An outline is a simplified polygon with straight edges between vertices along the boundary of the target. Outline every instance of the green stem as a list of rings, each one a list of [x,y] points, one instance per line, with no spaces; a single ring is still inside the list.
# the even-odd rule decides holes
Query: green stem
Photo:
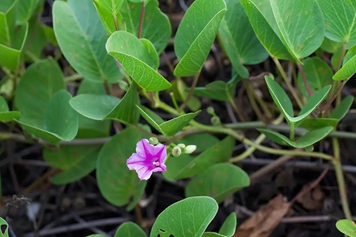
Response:
[[[65,83],[68,83],[69,82],[83,79],[83,76],[79,74],[75,74],[64,78]]]
[[[281,74],[283,79],[285,82],[290,92],[300,108],[304,107],[302,102],[295,91],[286,74],[278,59],[274,57],[272,57],[273,60]]]
[[[200,72],[198,73],[194,76],[193,82],[191,86],[190,90],[182,105],[180,106],[180,110],[183,111],[184,111],[184,109],[187,105],[191,97],[193,96],[194,90],[196,86],[200,76]]]
[[[346,218],[352,221],[352,217],[348,201],[346,187],[344,176],[341,164],[341,159],[340,154],[339,143],[337,138],[333,138],[332,141],[334,153],[334,158],[332,161],[334,167],[338,185],[340,197],[341,199],[342,208]]]
[[[139,21],[138,32],[137,36],[139,37],[137,38],[141,38],[142,33],[143,23],[145,11],[145,1],[142,1],[140,16]]]

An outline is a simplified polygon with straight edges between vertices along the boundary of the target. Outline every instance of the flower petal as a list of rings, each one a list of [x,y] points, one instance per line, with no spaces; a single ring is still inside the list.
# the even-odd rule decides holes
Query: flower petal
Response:
[[[151,176],[153,172],[153,171],[147,168],[147,167],[143,167],[140,169],[136,170],[137,173],[140,180],[148,180]]]
[[[155,146],[159,149],[157,153],[156,152],[156,157],[158,156],[159,163],[162,164],[164,163],[167,157],[167,155],[166,146],[165,146],[161,144],[159,145]]]
[[[145,157],[149,155],[155,154],[154,146],[150,144],[148,140],[147,139],[143,139],[137,143],[136,148],[136,153],[142,156],[143,157]]]

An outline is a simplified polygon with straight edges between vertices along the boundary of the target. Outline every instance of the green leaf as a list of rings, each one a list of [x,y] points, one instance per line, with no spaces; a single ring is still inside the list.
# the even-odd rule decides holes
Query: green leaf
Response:
[[[167,45],[172,33],[171,24],[169,19],[160,9],[158,0],[150,0],[149,2],[145,2],[145,13],[142,25],[142,32],[141,37],[150,40],[153,44],[159,54],[165,49]],[[123,4],[121,9],[121,13],[123,18],[121,23],[120,28],[125,30],[137,36],[138,32],[142,4],[131,1],[125,0]]]
[[[342,67],[334,74],[333,79],[338,81],[343,80],[347,80],[351,78],[356,72],[356,45],[352,48],[351,48],[345,56],[345,59]]]
[[[17,7],[16,5],[17,11],[16,18],[19,24],[24,24],[30,20],[30,19],[34,14],[36,10],[43,1],[41,0],[18,0]]]
[[[40,60],[43,48],[47,45],[47,40],[42,26],[40,22],[38,22],[37,17],[32,17],[34,18],[30,19],[29,26],[29,31],[25,46],[24,47],[24,52],[26,56],[26,61],[33,62]]]
[[[248,70],[242,64],[252,65],[250,64],[257,64],[266,60],[269,55],[263,47],[257,38],[250,24],[247,16],[238,0],[225,0],[227,7],[227,11],[222,20],[220,24],[219,31],[219,37],[223,47],[232,64],[234,68],[242,78],[248,78],[249,74]]]
[[[10,47],[13,40],[14,34],[13,36],[14,31],[16,18],[15,19],[18,1],[19,0],[14,0],[16,1],[5,1],[0,3],[0,44],[2,44],[6,45]]]
[[[114,237],[124,237],[122,236],[129,237],[145,237],[147,236],[145,232],[135,223],[131,222],[126,222],[120,225],[120,226],[116,231]]]
[[[8,223],[2,218],[0,216],[0,222],[1,232],[1,236],[4,237],[9,237],[8,229],[9,227],[8,228]],[[2,227],[5,226],[5,228]]]
[[[207,0],[195,0],[187,11],[179,25],[175,38],[174,45],[174,50],[179,60],[180,60],[174,71],[174,76],[191,76],[197,74],[201,69],[209,53],[219,28],[220,23],[226,11],[226,5],[224,0],[217,0],[213,1]]]
[[[272,56],[281,59],[291,59],[291,56],[281,41],[279,31],[277,27],[277,24],[273,16],[273,12],[269,1],[259,0],[240,0],[241,3],[247,15],[255,33],[257,37],[264,47],[268,52]]]
[[[46,110],[43,117],[42,121],[34,121],[23,116],[18,120],[16,120],[26,131],[35,136],[43,139],[50,143],[57,144],[61,140],[70,141],[74,139],[77,133],[78,129],[78,122],[77,113],[70,107],[69,102],[71,96],[68,92],[64,90],[60,90],[54,94],[48,103]],[[42,124],[36,123],[38,122],[42,122]]]
[[[277,132],[267,129],[261,129],[263,128],[257,129],[257,130],[264,134],[266,137],[278,144],[283,145],[289,145],[296,148],[305,148],[310,146],[323,139],[330,134],[334,128],[335,127],[329,126],[325,127],[324,127],[310,131],[305,134],[295,141],[291,141],[290,139],[283,135]]]
[[[132,108],[139,103],[139,98],[137,88],[135,84],[132,84],[129,89],[121,100],[115,97],[107,95],[83,94],[77,96],[70,101],[70,104],[77,112],[86,117],[95,120],[101,120],[110,119],[119,121],[128,124],[136,124],[139,118],[139,114],[137,110]]]
[[[148,40],[144,38],[140,38],[139,40],[140,40],[144,47],[145,47],[151,58],[151,61],[156,63],[155,64],[153,67],[154,69],[158,69],[159,65],[160,62],[159,57],[154,46],[151,41]]]
[[[109,120],[103,121],[94,120],[86,117],[80,114],[79,115],[78,120],[79,126],[79,130],[77,136],[77,138],[88,138],[103,137],[107,137],[109,134],[110,125],[110,121]],[[104,95],[106,94],[105,90],[104,85],[103,83],[96,83],[92,81],[84,79],[81,83],[78,90],[77,95],[88,94]],[[100,107],[105,106],[103,103]],[[71,99],[70,104],[71,102],[74,99]],[[91,102],[93,101],[88,101]]]
[[[9,111],[9,108],[7,103],[5,99],[1,96],[0,97],[0,121],[5,123],[11,121],[20,117],[21,116],[21,112],[17,111]]]
[[[237,222],[236,215],[233,211],[226,219],[221,227],[219,231],[219,233],[229,237],[231,237],[235,234]]]
[[[187,98],[189,94],[189,91],[187,91],[189,88],[184,82],[181,78],[174,79],[176,80],[171,81],[172,85],[171,90],[173,92],[173,96],[174,96],[177,102],[184,102]],[[196,111],[200,109],[201,107],[201,101],[193,95],[192,95],[189,100],[187,104],[187,107],[192,111]]]
[[[58,46],[58,44],[53,28],[49,26],[43,25],[42,24],[43,31],[47,39],[52,45],[57,46]]]
[[[53,184],[60,185],[69,183],[74,182],[84,177],[95,169],[98,154],[102,145],[87,146],[83,146],[78,145],[74,146],[63,146],[55,150],[44,149],[43,154],[44,160],[48,163],[53,167],[63,170],[63,172],[55,175],[51,180]]]
[[[194,93],[195,95],[205,97],[219,101],[229,101],[234,97],[236,90],[236,86],[238,82],[239,82],[241,78],[237,76],[234,76],[231,80],[226,83],[227,82],[221,81],[215,81],[208,84],[204,87],[198,87],[194,89]]]
[[[13,41],[10,45],[5,45],[0,43],[0,65],[5,67],[13,71],[14,71],[18,70],[20,63],[21,56],[26,40],[28,32],[28,23],[16,28],[13,37]],[[1,17],[1,12],[0,14],[0,19]],[[1,26],[1,21],[0,24]]]
[[[98,82],[108,81],[113,82],[117,82],[118,78],[122,75],[113,58],[108,55],[105,50],[106,34],[99,17],[91,0],[84,0],[80,1],[74,0],[68,0],[67,2],[61,1],[55,1],[53,5],[53,18],[54,30],[57,40],[62,52],[67,60],[74,69],[86,79]]]
[[[313,130],[321,128],[328,126],[331,126],[335,128],[339,121],[339,119],[333,118],[329,117],[331,118],[308,118],[304,119],[300,126],[300,127],[304,128],[308,130]]]
[[[240,168],[234,165],[227,163],[219,163],[221,164],[216,164],[210,167],[190,181],[187,186],[185,190],[185,197],[198,196],[208,196],[212,197],[219,203],[223,202],[226,198],[241,189],[245,187],[249,186],[250,182],[248,174]],[[233,179],[230,177],[234,177]]]
[[[182,143],[186,145],[196,145],[196,147],[197,147],[195,152],[202,152],[215,145],[220,141],[216,138],[216,137],[206,133],[203,133],[199,134],[195,134],[188,136],[185,137],[179,140],[177,143]]]
[[[346,235],[350,237],[356,237],[356,227],[355,223],[351,220],[343,219],[345,220],[340,220],[336,222],[336,228],[341,232]]]
[[[116,206],[122,206],[128,204],[133,197],[136,202],[134,205],[138,202],[140,197],[141,197],[147,182],[145,181],[140,181],[135,171],[130,171],[126,165],[126,161],[135,151],[136,143],[146,136],[134,128],[128,128],[112,137],[112,139],[104,145],[99,154],[97,164],[96,175],[99,188],[102,194],[107,201]]]
[[[324,38],[324,25],[322,13],[317,3],[313,0],[308,1],[302,0],[285,1],[273,0],[269,0],[270,2],[273,13],[280,35],[281,40],[289,52],[296,61],[300,61],[300,59],[308,56],[320,47]]]
[[[132,34],[128,32],[122,31],[117,31],[110,36],[107,42],[106,47],[107,52],[112,56],[118,60],[127,73],[127,74],[131,76],[135,82],[143,88],[148,91],[159,91],[167,89],[172,85],[168,81],[157,72],[155,66],[157,65],[156,61],[152,59],[151,55],[141,41],[137,37]]]
[[[218,233],[212,232],[206,232],[201,236],[204,237],[227,237],[224,235],[222,235]]]
[[[330,116],[328,117],[333,118],[340,120],[344,118],[350,109],[354,101],[354,97],[350,95],[346,97],[345,97],[341,102],[334,110],[330,115]]]
[[[122,17],[120,11],[120,9],[124,1],[125,0],[117,0],[119,1],[113,0],[93,0],[93,2],[97,10],[102,22],[105,27],[107,32],[111,34],[117,30],[118,30]]]
[[[324,61],[318,57],[313,57],[309,58],[305,59],[307,60],[303,60],[303,64],[302,67],[310,87],[311,88],[313,92],[317,91],[328,85],[332,85],[333,79],[332,81],[333,72],[329,65]],[[298,82],[300,90],[302,93],[304,97],[309,98],[305,85],[300,72],[298,72]]]
[[[347,42],[347,48],[350,48],[356,44],[356,27],[355,22],[356,20],[355,9],[351,8],[345,0],[340,1],[326,0],[317,0],[322,11],[324,15],[325,23],[325,36],[334,41],[339,42]]]
[[[298,116],[291,119],[292,122],[296,123],[296,126],[302,122],[302,120],[309,116],[321,103],[326,97],[328,94],[331,88],[331,85],[328,85],[314,93],[308,100],[307,102],[301,110]]]
[[[157,122],[157,116],[156,114],[153,118],[152,116],[153,112],[148,109],[143,107],[144,106],[137,106],[138,109],[144,119],[148,122],[157,130],[167,136],[172,136],[183,129],[186,126],[190,123],[190,121],[194,119],[201,111],[194,112],[181,115],[168,121],[163,122],[160,118]]]
[[[168,159],[166,163],[167,167],[167,171],[162,174],[169,180],[177,180],[192,177],[199,174],[203,172],[211,166],[217,163],[224,162],[231,158],[232,153],[235,142],[233,138],[228,136],[224,139],[218,143],[212,146],[207,149],[201,154],[194,158],[188,155],[182,155],[177,158],[171,157],[173,158]]]
[[[283,114],[289,124],[294,115],[293,111],[293,107],[291,102],[288,96],[282,87],[275,81],[274,80],[273,75],[268,75],[264,77],[269,91],[274,102]]]
[[[213,198],[207,197],[191,197],[175,203],[171,205],[167,208],[160,214],[158,216],[151,230],[150,237],[156,237],[159,235],[162,237],[174,236],[178,236],[193,237],[202,236],[205,230],[216,214],[218,210],[218,206],[216,202]]]
[[[340,42],[335,42],[331,40],[326,37],[325,37],[323,42],[321,46],[321,49],[329,53],[334,53],[340,48],[342,48],[342,43]]]

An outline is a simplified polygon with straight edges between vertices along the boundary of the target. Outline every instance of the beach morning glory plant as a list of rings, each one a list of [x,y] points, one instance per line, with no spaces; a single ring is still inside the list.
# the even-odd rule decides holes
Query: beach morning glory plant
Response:
[[[148,180],[151,176],[153,172],[162,172],[166,171],[166,166],[164,163],[167,157],[166,145],[161,144],[153,145],[149,143],[148,139],[141,139],[136,145],[136,153],[133,153],[128,159],[126,163],[129,169],[137,172],[139,179],[144,180]]]

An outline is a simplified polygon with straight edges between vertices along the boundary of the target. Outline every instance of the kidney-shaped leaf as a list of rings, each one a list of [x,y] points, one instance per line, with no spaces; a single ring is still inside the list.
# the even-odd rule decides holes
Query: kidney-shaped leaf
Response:
[[[107,52],[112,56],[118,60],[118,61],[129,75],[132,77],[135,82],[143,88],[148,91],[159,91],[167,89],[172,85],[156,71],[156,62],[151,56],[141,41],[134,35],[128,32],[122,31],[117,31],[110,36],[107,42],[106,47]]]
[[[172,236],[176,236],[195,237],[202,236],[205,230],[209,224],[215,216],[218,210],[218,206],[216,202],[213,198],[207,197],[191,197],[175,203],[171,205],[167,208],[160,214],[158,216],[151,230],[150,237],[155,237],[160,236],[165,237]]]
[[[220,163],[212,166],[199,175],[189,182],[185,190],[186,197],[197,196],[211,196],[219,203],[223,202],[228,196],[245,187],[249,186],[250,182],[248,174],[240,168],[234,165],[227,163]]]
[[[130,171],[126,165],[126,161],[135,151],[136,143],[144,137],[142,133],[136,129],[132,128],[129,128],[116,135],[108,142],[103,146],[99,154],[97,164],[96,175],[99,188],[104,198],[112,204],[118,206],[122,206],[129,203],[133,197],[135,202],[133,205],[137,204],[143,192],[147,182],[145,181],[140,181],[135,171]]]
[[[217,0],[213,1],[209,0],[195,0],[185,14],[179,26],[175,37],[174,46],[175,53],[180,61],[174,71],[174,75],[179,76],[189,76],[197,74],[201,69],[207,57],[216,35],[222,18],[226,11],[226,6],[224,0]]]
[[[121,73],[115,62],[116,61],[105,52],[106,33],[93,4],[92,0],[84,0],[80,1],[74,0],[68,0],[67,2],[61,1],[55,1],[53,5],[53,18],[54,30],[57,40],[62,52],[70,64],[76,71],[87,79],[99,82],[107,81],[116,82]]]

